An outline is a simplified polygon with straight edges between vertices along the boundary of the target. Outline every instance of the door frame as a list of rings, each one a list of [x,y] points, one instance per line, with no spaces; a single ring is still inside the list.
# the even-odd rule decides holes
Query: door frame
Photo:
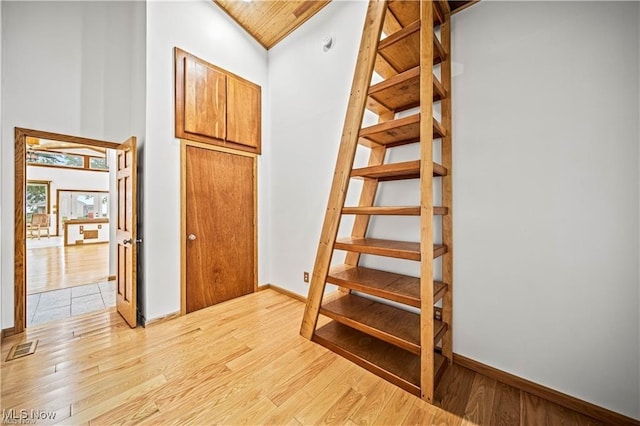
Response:
[[[188,146],[241,156],[248,157],[253,159],[253,198],[254,210],[253,214],[254,224],[254,269],[253,273],[254,277],[254,292],[258,292],[258,218],[257,214],[258,210],[257,201],[258,201],[257,192],[258,188],[257,171],[257,154],[213,145],[204,143],[181,139],[180,170],[180,186],[181,215],[180,238],[181,262],[180,295],[181,293],[180,315],[186,315],[186,227],[186,150]]]
[[[15,127],[15,176],[14,223],[14,334],[22,333],[26,326],[26,236],[25,213],[26,169],[26,138],[31,137],[41,139],[46,139],[112,149],[117,149],[120,143],[80,137],[30,129]]]

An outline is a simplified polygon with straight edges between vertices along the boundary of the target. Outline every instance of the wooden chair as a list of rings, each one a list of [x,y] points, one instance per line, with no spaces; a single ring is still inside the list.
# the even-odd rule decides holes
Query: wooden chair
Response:
[[[27,224],[27,230],[30,231],[31,237],[33,238],[35,237],[34,232],[37,231],[37,238],[40,239],[41,234],[41,230],[47,231],[45,232],[48,239],[50,236],[49,230],[50,222],[50,218],[48,214],[42,214],[34,213],[32,215],[31,222]]]

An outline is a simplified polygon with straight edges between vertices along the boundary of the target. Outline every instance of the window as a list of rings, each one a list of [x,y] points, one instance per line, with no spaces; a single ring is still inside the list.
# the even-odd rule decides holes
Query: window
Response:
[[[89,157],[89,168],[91,169],[104,170],[109,170],[106,157],[105,158],[95,157]]]
[[[37,213],[43,213],[48,214],[50,205],[50,182],[46,181],[28,181],[26,188],[26,221],[28,224],[31,220],[32,214]]]
[[[57,190],[58,210],[58,229],[64,229],[63,222],[69,219],[82,219],[105,218],[109,218],[109,193],[105,191],[77,190]]]
[[[84,159],[82,155],[77,155],[53,152],[37,151],[29,151],[27,154],[27,163],[39,165],[48,165],[65,167],[82,168],[84,167]]]

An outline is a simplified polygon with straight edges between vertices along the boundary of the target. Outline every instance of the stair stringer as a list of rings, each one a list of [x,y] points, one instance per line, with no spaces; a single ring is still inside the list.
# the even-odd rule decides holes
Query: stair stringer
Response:
[[[332,184],[324,221],[318,246],[307,302],[304,313],[300,332],[303,337],[311,339],[316,328],[320,307],[340,222],[342,210],[346,197],[358,142],[359,134],[366,105],[367,96],[376,60],[378,45],[380,38],[387,8],[387,0],[370,0],[368,7],[351,90]]]

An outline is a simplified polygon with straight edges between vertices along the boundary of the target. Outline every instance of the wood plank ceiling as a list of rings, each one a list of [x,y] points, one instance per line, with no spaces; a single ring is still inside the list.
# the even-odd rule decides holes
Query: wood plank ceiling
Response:
[[[270,49],[327,5],[332,0],[287,0],[283,1],[273,0],[212,0],[264,47]],[[464,1],[450,1],[449,1],[453,13],[464,9],[480,0]]]
[[[268,50],[305,22],[330,2],[330,0],[303,1],[297,0],[280,1],[266,0],[241,1],[237,0],[213,0],[219,6],[262,45]]]

